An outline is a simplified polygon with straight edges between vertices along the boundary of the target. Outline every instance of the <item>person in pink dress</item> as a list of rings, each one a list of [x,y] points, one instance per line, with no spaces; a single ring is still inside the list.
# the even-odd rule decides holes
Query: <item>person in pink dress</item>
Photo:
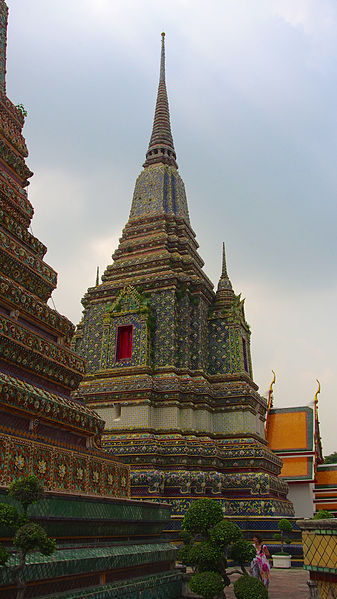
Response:
[[[267,546],[263,544],[261,536],[256,534],[253,538],[253,544],[255,548],[256,552],[256,557],[252,560],[251,565],[251,575],[261,580],[267,588],[269,584],[270,572],[270,565],[268,559],[270,558],[270,554]]]

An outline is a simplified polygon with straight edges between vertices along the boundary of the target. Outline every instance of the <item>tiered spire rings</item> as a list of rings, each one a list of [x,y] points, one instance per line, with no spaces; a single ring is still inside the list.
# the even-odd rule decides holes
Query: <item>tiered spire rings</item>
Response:
[[[165,33],[162,33],[161,59],[160,66],[160,74],[155,113],[152,133],[144,165],[144,167],[159,163],[171,165],[178,168],[171,130],[169,108],[165,77]]]

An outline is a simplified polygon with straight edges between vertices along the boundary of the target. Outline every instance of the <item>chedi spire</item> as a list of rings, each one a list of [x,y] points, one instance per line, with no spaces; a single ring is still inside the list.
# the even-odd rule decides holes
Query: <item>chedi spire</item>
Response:
[[[4,0],[0,0],[0,91],[4,94],[6,94],[6,57],[7,35],[7,26],[8,12],[8,8]]]
[[[218,285],[218,291],[228,290],[232,291],[232,286],[230,280],[228,276],[226,262],[225,248],[225,244],[223,241],[222,254],[222,271],[220,279]]]
[[[160,163],[170,165],[178,168],[171,130],[169,108],[165,77],[165,33],[162,33],[161,57],[159,82],[152,134],[146,156],[146,160],[143,166],[147,167],[151,165]]]

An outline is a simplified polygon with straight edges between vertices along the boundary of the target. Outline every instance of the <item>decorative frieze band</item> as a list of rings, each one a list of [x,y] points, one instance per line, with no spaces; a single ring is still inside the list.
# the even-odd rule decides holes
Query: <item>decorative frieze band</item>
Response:
[[[80,495],[94,495],[121,498],[126,498],[130,496],[130,474],[128,466],[113,461],[109,459],[100,458],[81,451],[68,451],[49,445],[4,434],[0,434],[0,486],[6,487],[19,477],[34,474],[40,479],[44,486],[46,491],[68,493]]]

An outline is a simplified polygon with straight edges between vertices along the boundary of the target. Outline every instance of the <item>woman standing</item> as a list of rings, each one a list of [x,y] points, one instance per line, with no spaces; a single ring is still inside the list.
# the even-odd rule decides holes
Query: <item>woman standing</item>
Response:
[[[252,560],[251,565],[251,574],[252,576],[260,579],[267,588],[269,584],[270,570],[270,566],[268,558],[270,558],[270,554],[267,546],[262,543],[262,537],[259,535],[255,535],[253,538],[253,544],[255,548],[256,552],[256,557]]]

